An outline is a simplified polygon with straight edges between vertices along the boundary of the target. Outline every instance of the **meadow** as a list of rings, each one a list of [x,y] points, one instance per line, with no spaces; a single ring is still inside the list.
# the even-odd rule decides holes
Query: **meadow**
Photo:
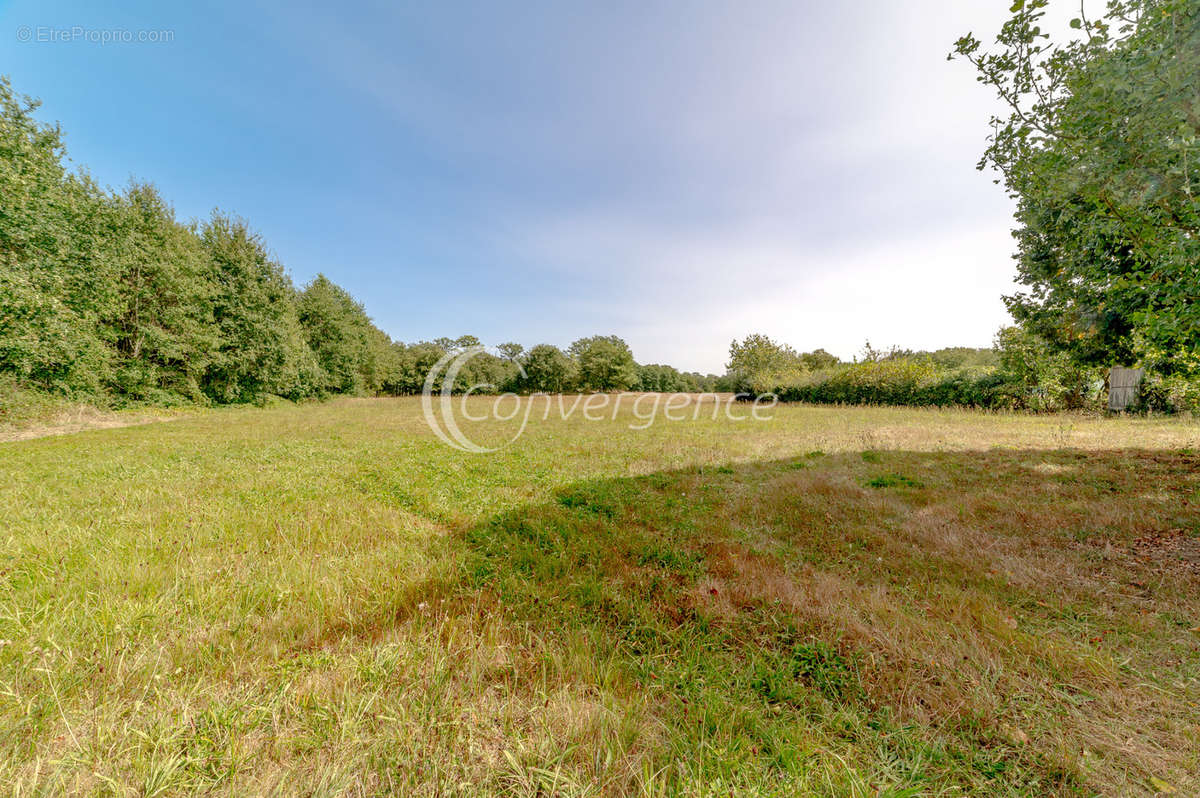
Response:
[[[707,416],[631,430],[628,406],[601,421],[535,417],[514,444],[488,455],[459,452],[436,440],[413,397],[188,412],[168,421],[0,443],[0,775],[12,795],[304,794],[309,795],[1056,795],[1200,793],[1200,424],[1182,419],[988,413],[962,410],[779,406],[769,421],[739,422]]]

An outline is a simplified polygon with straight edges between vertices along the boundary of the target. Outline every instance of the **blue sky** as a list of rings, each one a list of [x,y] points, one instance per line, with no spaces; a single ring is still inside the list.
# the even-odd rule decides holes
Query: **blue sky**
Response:
[[[62,122],[71,159],[116,188],[135,177],[156,182],[182,219],[206,216],[214,206],[248,218],[299,284],[322,271],[360,298],[381,328],[402,341],[472,333],[486,342],[567,343],[581,335],[617,333],[629,340],[640,362],[667,362],[690,370],[721,371],[731,338],[761,331],[806,350],[822,346],[848,358],[868,339],[876,346],[986,345],[1006,318],[1000,296],[1012,288],[1011,207],[1000,188],[975,170],[993,103],[965,65],[944,60],[954,38],[968,30],[991,34],[1002,20],[1009,0],[839,4],[808,2],[404,3],[207,2],[196,3],[0,0],[0,68],[20,91],[43,99],[42,119]],[[172,31],[169,42],[45,41],[47,30]]]

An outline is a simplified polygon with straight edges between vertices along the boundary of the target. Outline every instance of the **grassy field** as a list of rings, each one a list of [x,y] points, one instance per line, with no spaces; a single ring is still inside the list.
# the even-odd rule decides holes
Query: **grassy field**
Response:
[[[454,451],[432,437],[415,398],[208,412],[168,422],[0,443],[0,782],[14,794],[85,794],[722,795],[1200,794],[1200,428],[1194,422],[908,410],[779,407],[769,423],[703,418],[629,430],[628,408],[607,421],[536,419],[514,445],[489,456]]]

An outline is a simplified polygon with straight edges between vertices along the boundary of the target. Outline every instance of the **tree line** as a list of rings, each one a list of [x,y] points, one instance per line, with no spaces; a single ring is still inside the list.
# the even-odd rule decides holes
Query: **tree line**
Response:
[[[991,348],[952,347],[929,352],[895,348],[877,349],[868,342],[858,357],[846,363],[821,350],[803,353],[758,333],[732,343],[724,381],[729,391],[750,395],[775,394],[780,400],[815,403],[969,407],[989,409],[1047,411],[1072,410],[1101,410],[1106,406],[1107,368],[1081,363],[1025,327],[1014,325],[999,330]],[[1200,414],[1200,381],[1186,377],[1150,372],[1140,388],[1139,409],[1159,412]]]
[[[480,344],[473,335],[407,344],[395,341],[372,323],[361,302],[323,275],[298,288],[247,221],[216,210],[204,221],[182,222],[153,185],[137,181],[119,193],[100,187],[85,171],[68,169],[60,127],[39,122],[34,115],[39,103],[14,91],[7,77],[0,79],[0,373],[9,384],[69,397],[166,404],[255,402],[274,395],[292,400],[336,394],[409,394],[421,391],[428,372],[444,355]],[[576,341],[565,351],[546,343],[528,349],[511,342],[472,358],[459,377],[470,384],[487,383],[496,391],[645,390],[680,391],[713,390],[718,379],[657,364],[637,365],[627,344],[617,336],[595,336]]]
[[[550,344],[539,344],[526,350],[520,343],[510,342],[500,344],[494,353],[485,349],[477,337],[468,335],[455,339],[442,338],[410,345],[395,342],[384,355],[380,393],[391,395],[421,393],[427,376],[438,362],[447,355],[471,352],[452,387],[459,391],[535,393],[618,391],[693,392],[723,390],[722,377],[682,371],[668,365],[636,363],[631,349],[623,339],[614,335],[599,335],[578,339],[565,350]]]
[[[951,56],[967,60],[1010,109],[992,120],[993,134],[978,167],[995,169],[1016,204],[1017,272],[1026,290],[1005,298],[1016,324],[998,332],[993,350],[866,351],[849,364],[821,350],[802,353],[757,334],[733,343],[725,376],[683,373],[667,365],[637,365],[627,344],[616,336],[583,337],[569,347],[504,345],[471,358],[456,387],[486,383],[495,391],[544,392],[618,390],[775,392],[785,399],[1048,409],[1089,407],[1101,403],[1108,366],[1144,366],[1142,405],[1152,409],[1200,411],[1200,4],[1193,0],[1111,0],[1102,15],[1072,19],[1073,34],[1056,43],[1042,27],[1049,0],[1017,0],[991,51],[972,34],[959,39]],[[294,399],[332,394],[415,394],[438,359],[480,343],[471,336],[406,344],[393,341],[373,324],[360,303],[322,275],[298,289],[245,221],[217,211],[202,222],[181,222],[153,186],[137,182],[118,194],[101,188],[84,172],[67,169],[59,127],[36,122],[34,103],[0,83],[0,379],[63,395],[157,402],[246,402],[274,395]]]

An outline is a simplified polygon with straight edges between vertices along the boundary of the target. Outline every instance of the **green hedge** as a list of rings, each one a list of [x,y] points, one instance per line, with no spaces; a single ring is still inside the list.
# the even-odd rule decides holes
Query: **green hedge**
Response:
[[[957,406],[994,409],[1014,409],[1026,406],[1025,390],[995,370],[940,370],[930,361],[923,359],[898,359],[858,363],[808,375],[798,383],[779,387],[776,391],[782,401],[795,401],[817,403],[920,406]]]
[[[1058,373],[1048,374],[1035,381],[1022,380],[1003,369],[963,369],[945,370],[924,358],[899,358],[892,360],[862,362],[807,374],[795,383],[779,386],[773,391],[782,401],[820,404],[883,405],[933,407],[962,407],[998,410],[1029,410],[1036,411],[1085,410],[1104,411],[1107,401],[1103,370],[1079,371],[1066,380]],[[1143,384],[1141,399],[1134,411],[1200,414],[1200,382],[1176,377],[1167,378],[1150,375]]]

